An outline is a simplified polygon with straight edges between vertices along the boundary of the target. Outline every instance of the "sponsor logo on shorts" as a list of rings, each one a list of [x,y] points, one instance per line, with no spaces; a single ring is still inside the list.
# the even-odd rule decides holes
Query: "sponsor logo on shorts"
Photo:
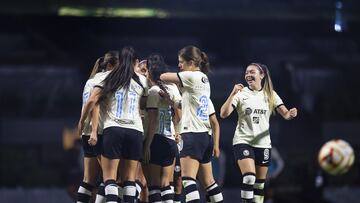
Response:
[[[262,161],[262,164],[265,164],[269,162],[268,160],[266,161]]]
[[[265,149],[264,152],[264,160],[267,160],[269,159],[269,149]],[[267,162],[269,161],[265,161]]]
[[[180,172],[181,171],[181,167],[179,166],[175,166],[175,172]]]
[[[244,156],[249,156],[250,154],[251,153],[247,150],[244,150],[243,153]]]

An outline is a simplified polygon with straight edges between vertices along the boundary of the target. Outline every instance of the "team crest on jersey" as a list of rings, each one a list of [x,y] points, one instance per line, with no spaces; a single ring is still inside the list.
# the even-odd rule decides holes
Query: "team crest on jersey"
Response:
[[[265,149],[264,152],[264,160],[268,160],[269,158],[269,149]]]
[[[209,82],[208,78],[204,77],[202,77],[201,81],[204,83],[208,83]]]
[[[244,156],[249,156],[250,154],[251,153],[247,150],[244,150],[243,153]]]
[[[248,107],[248,108],[245,109],[245,115],[250,115],[252,113],[252,109]]]
[[[253,123],[258,124],[259,124],[259,117],[253,117]]]

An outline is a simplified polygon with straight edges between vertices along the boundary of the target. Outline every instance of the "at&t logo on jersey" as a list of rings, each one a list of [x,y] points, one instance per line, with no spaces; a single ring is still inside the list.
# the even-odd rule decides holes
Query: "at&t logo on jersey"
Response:
[[[266,114],[267,110],[261,109],[255,109],[253,113],[256,114]]]

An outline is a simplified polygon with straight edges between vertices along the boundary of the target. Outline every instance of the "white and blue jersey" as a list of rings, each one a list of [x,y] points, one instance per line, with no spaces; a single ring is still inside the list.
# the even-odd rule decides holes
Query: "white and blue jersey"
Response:
[[[185,71],[177,73],[181,82],[182,94],[182,117],[180,122],[181,126],[180,133],[195,132],[207,132],[210,127],[208,109],[210,94],[210,84],[207,76],[203,72],[199,71]]]

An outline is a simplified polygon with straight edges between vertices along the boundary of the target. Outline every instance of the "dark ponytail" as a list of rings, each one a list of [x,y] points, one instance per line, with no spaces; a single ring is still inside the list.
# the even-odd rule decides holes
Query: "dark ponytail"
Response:
[[[164,73],[168,72],[168,66],[166,65],[162,56],[158,54],[151,54],[147,59],[147,65],[149,72],[149,74],[152,80],[153,81],[158,85],[160,89],[167,93],[168,93],[166,87],[165,87],[163,82],[160,79],[160,75]]]
[[[206,74],[210,72],[210,66],[208,56],[198,48],[194,46],[187,46],[183,48],[178,52],[178,56],[182,57],[186,62],[194,61],[193,62],[196,67],[199,67],[202,72]]]
[[[114,67],[114,68],[105,79],[103,89],[101,90],[100,95],[99,101],[101,101],[105,99],[108,95],[115,93],[115,91],[121,88],[127,89],[128,91],[131,80],[134,75],[134,66],[136,62],[137,57],[136,56],[135,50],[131,47],[124,47],[121,52],[120,59],[120,63]]]
[[[210,72],[210,65],[208,57],[206,54],[207,53],[201,52],[201,56],[202,60],[200,63],[200,68],[202,72],[206,74]]]
[[[101,72],[106,69],[106,66],[104,66],[103,61],[104,61],[104,57],[101,57],[97,59],[94,65],[90,75],[89,78],[89,79],[94,77],[96,73]]]

